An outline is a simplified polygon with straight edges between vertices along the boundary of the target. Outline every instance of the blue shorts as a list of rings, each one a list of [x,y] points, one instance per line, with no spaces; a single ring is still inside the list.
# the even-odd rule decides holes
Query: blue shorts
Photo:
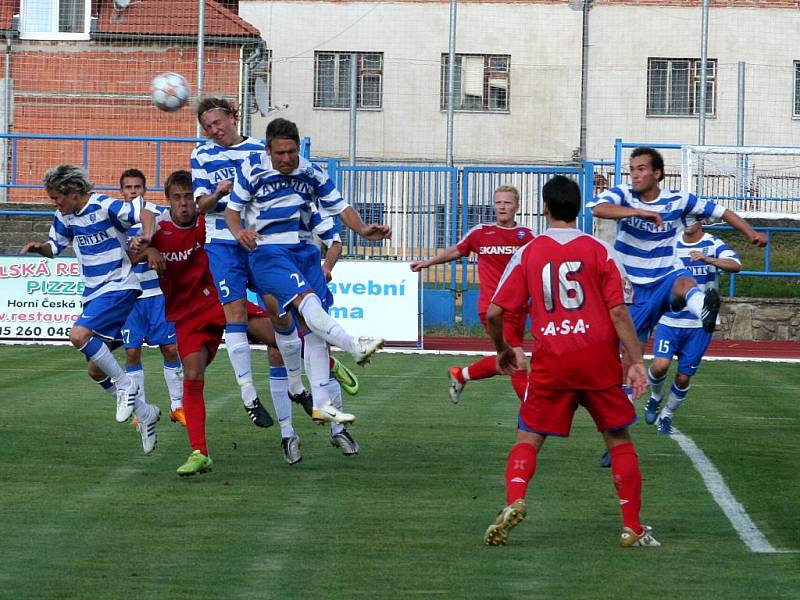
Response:
[[[673,272],[651,285],[641,285],[633,284],[634,303],[628,306],[638,338],[642,341],[648,341],[651,332],[665,312],[672,310],[681,310],[685,304],[683,298],[673,304],[674,299],[672,293],[672,289],[676,280],[681,277],[693,277],[687,269],[681,269]]]
[[[209,243],[204,247],[209,259],[209,267],[222,305],[241,299],[246,299],[247,293],[247,285],[251,275],[248,260],[251,253],[239,244]]]
[[[702,327],[690,328],[675,327],[659,323],[655,332],[653,352],[656,357],[672,360],[673,356],[678,356],[678,372],[691,377],[695,375],[703,356],[709,345],[713,335],[705,331]]]
[[[294,246],[271,244],[264,244],[259,246],[249,254],[251,271],[257,291],[261,294],[269,294],[275,297],[282,310],[280,316],[286,313],[286,309],[298,295],[310,292],[317,293],[312,284],[319,285],[318,278],[314,273],[310,279],[305,273],[303,268],[308,259],[300,245]]]
[[[75,326],[81,326],[90,330],[99,337],[108,342],[121,341],[121,329],[141,293],[140,289],[130,289],[110,292],[100,295],[83,306],[82,313],[75,323]]]
[[[176,343],[176,334],[174,324],[165,319],[165,303],[163,294],[160,294],[138,299],[130,313],[122,329],[122,337],[125,348],[140,348],[146,343],[152,346],[163,346]]]
[[[327,311],[333,304],[333,295],[328,287],[322,267],[322,259],[320,250],[315,244],[301,244],[296,253],[299,257],[301,269],[302,273],[306,276],[306,280],[320,299],[323,308]]]

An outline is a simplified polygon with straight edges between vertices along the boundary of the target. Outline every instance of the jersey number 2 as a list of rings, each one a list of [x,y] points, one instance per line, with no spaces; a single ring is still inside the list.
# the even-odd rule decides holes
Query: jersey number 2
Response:
[[[579,272],[582,267],[582,263],[578,261],[566,261],[557,266],[557,282],[553,282],[553,263],[546,263],[542,269],[542,287],[545,309],[549,312],[555,311],[556,292],[553,284],[556,283],[558,300],[563,309],[572,310],[580,309],[583,304],[585,297],[581,284],[577,281],[568,279],[569,275]]]

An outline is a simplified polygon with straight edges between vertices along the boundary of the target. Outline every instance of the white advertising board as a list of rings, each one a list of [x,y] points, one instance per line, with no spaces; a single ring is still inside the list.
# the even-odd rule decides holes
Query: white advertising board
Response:
[[[71,326],[81,313],[81,298],[83,291],[83,284],[80,277],[80,267],[75,259],[46,259],[38,256],[26,257],[1,256],[0,261],[0,339],[11,340],[67,340]]]
[[[387,261],[353,261],[347,260],[338,262],[333,271],[333,279],[328,285],[335,299],[329,312],[350,334],[384,338],[391,341],[415,343],[420,339],[421,303],[418,274],[411,271],[409,262]]]
[[[40,257],[0,257],[0,340],[67,340],[71,326],[81,313],[80,299],[83,289],[78,262],[70,258],[48,260]],[[334,270],[334,279],[328,284],[335,300],[330,312],[350,334],[384,338],[391,341],[416,344],[420,337],[420,312],[419,275],[410,271],[408,262],[380,261],[340,261]]]

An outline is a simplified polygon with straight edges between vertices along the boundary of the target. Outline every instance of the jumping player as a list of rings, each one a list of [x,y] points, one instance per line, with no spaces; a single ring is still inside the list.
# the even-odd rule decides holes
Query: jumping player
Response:
[[[533,239],[533,233],[529,228],[516,224],[515,217],[519,209],[519,192],[514,186],[504,185],[497,188],[494,193],[494,208],[495,222],[491,224],[480,224],[472,228],[458,243],[440,251],[432,258],[411,263],[410,268],[414,273],[434,265],[450,262],[472,253],[476,253],[480,286],[478,302],[478,312],[481,323],[487,328],[486,312],[501,276],[511,257],[517,249]],[[487,356],[466,367],[451,367],[449,373],[451,381],[450,396],[453,403],[458,403],[467,381],[489,378],[498,374],[495,357]],[[507,313],[504,322],[506,328],[505,337],[522,355],[522,348],[526,315],[524,310],[515,314]],[[519,398],[523,401],[527,378],[524,372],[518,371],[511,374],[512,385]]]
[[[623,525],[620,541],[622,546],[659,546],[648,527],[641,524],[640,517],[642,479],[637,456],[628,428],[636,419],[635,409],[622,390],[622,369],[619,352],[620,340],[629,351],[630,362],[626,374],[627,383],[638,393],[643,393],[647,381],[642,357],[631,318],[626,307],[621,271],[609,247],[575,228],[581,200],[579,185],[565,177],[556,175],[543,187],[544,209],[549,228],[514,255],[504,273],[488,311],[489,332],[496,348],[498,369],[506,373],[525,368],[503,334],[505,313],[529,306],[534,349],[527,394],[520,408],[516,443],[509,453],[505,472],[507,505],[485,532],[484,542],[489,545],[505,545],[510,530],[526,517],[525,494],[536,469],[538,451],[549,435],[568,437],[576,408],[581,404],[589,411],[612,456],[612,470],[621,508]]]
[[[327,285],[318,268],[311,272],[304,272],[302,246],[299,237],[301,210],[319,211],[322,217],[339,216],[343,223],[367,239],[378,240],[390,238],[392,228],[381,224],[366,225],[356,211],[344,201],[325,171],[299,156],[299,134],[296,124],[285,119],[275,119],[266,127],[267,152],[253,152],[237,172],[233,190],[225,212],[225,218],[230,232],[249,253],[249,266],[256,285],[270,311],[292,323],[290,308],[294,309],[311,331],[304,336],[305,350],[310,359],[311,370],[307,372],[312,388],[313,407],[312,418],[318,421],[353,422],[354,416],[334,408],[325,390],[330,376],[326,341],[351,354],[357,364],[364,364],[371,355],[383,346],[384,339],[351,336],[328,314],[322,302],[328,295]],[[242,227],[242,212],[247,223],[254,224],[252,229]],[[288,369],[291,362],[284,357]]]
[[[658,186],[664,177],[664,159],[657,150],[647,147],[633,149],[630,162],[631,185],[622,184],[603,192],[587,205],[596,217],[618,220],[617,238],[614,247],[619,254],[633,287],[634,303],[629,308],[639,339],[644,343],[662,315],[671,308],[680,310],[684,307],[701,322],[704,330],[710,333],[714,331],[720,304],[719,294],[713,287],[703,291],[677,257],[675,247],[679,235],[689,220],[700,218],[721,219],[740,231],[752,244],[762,247],[766,245],[766,239],[733,211],[687,192],[663,190]]]
[[[225,316],[216,293],[204,248],[205,225],[203,216],[197,214],[192,192],[191,174],[186,171],[178,171],[171,174],[165,182],[165,191],[170,204],[169,212],[160,216],[157,222],[158,227],[150,242],[150,247],[134,260],[144,258],[160,272],[160,283],[166,299],[167,317],[176,323],[179,351],[184,368],[184,405],[188,436],[192,452],[186,462],[176,470],[182,477],[210,471],[213,463],[209,455],[205,432],[204,374],[207,366],[213,360],[225,330]],[[247,305],[250,314],[248,332],[255,338],[274,348],[275,340],[266,313],[253,305]],[[293,429],[287,437],[282,439],[285,460],[288,452],[292,460],[287,460],[291,465],[300,461],[299,439]]]
[[[116,396],[116,422],[125,422],[134,414],[133,422],[142,439],[143,450],[147,454],[153,451],[157,443],[156,424],[160,417],[160,408],[147,404],[140,395],[136,381],[122,370],[111,352],[121,344],[121,328],[141,292],[139,283],[132,271],[127,251],[127,231],[146,216],[141,202],[125,202],[92,192],[93,186],[84,170],[74,165],[62,164],[47,171],[43,179],[45,189],[56,210],[47,242],[32,241],[22,246],[21,253],[34,252],[48,258],[56,257],[71,243],[81,269],[83,285],[82,313],[71,329],[69,340],[90,362],[90,373],[94,367],[110,380],[109,390]]]
[[[209,141],[193,149],[191,163],[194,195],[200,212],[205,214],[206,230],[206,249],[213,278],[227,321],[225,338],[228,355],[241,391],[242,401],[249,416],[256,425],[264,427],[272,424],[272,418],[261,403],[253,382],[251,356],[247,335],[247,286],[251,279],[247,253],[238,243],[226,226],[224,214],[236,172],[240,169],[242,161],[253,152],[263,152],[265,148],[263,141],[241,135],[237,128],[238,111],[226,98],[210,96],[200,100],[197,105],[197,118]],[[301,343],[293,323],[288,323],[284,329],[276,328],[276,337],[281,353],[287,362],[287,376],[290,397],[297,403],[311,404],[301,378]],[[271,381],[271,387],[282,388],[284,380]]]

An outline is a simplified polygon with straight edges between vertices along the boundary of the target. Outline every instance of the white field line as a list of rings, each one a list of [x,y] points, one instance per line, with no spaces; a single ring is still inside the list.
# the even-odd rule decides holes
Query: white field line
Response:
[[[707,488],[715,501],[720,507],[746,546],[754,553],[795,553],[799,550],[778,550],[771,545],[749,516],[742,505],[735,498],[723,478],[721,474],[700,448],[688,437],[674,429],[674,433],[671,437],[675,440],[691,461],[703,480]]]

